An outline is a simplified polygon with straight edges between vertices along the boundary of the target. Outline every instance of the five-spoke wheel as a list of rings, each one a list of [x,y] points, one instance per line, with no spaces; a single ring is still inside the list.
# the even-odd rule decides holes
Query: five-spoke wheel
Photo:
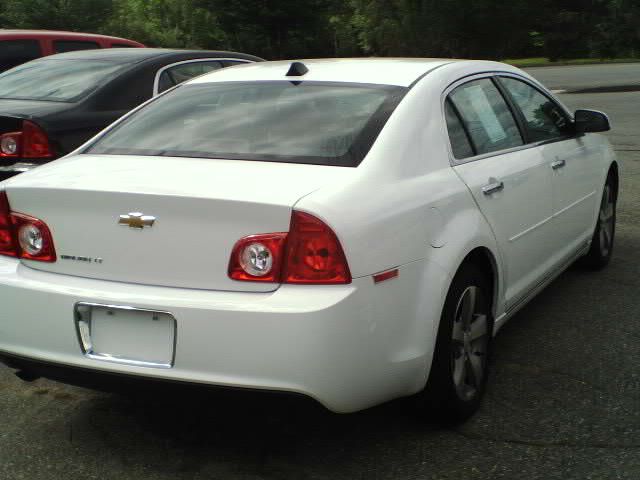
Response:
[[[488,316],[480,310],[484,307],[477,301],[480,290],[478,286],[470,286],[465,289],[458,302],[452,330],[452,362],[453,380],[458,396],[462,399],[468,400],[478,395],[484,376],[488,343]]]

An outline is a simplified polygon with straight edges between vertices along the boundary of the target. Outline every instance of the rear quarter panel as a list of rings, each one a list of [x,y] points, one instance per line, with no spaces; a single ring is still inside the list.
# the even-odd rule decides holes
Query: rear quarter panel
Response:
[[[501,263],[493,233],[477,207],[470,192],[449,164],[446,127],[440,109],[441,85],[419,84],[410,91],[389,120],[367,157],[357,169],[357,174],[346,181],[319,189],[298,201],[294,208],[314,214],[334,229],[344,249],[353,277],[370,277],[374,274],[396,268],[400,269],[398,279],[377,283],[369,300],[372,312],[376,312],[381,328],[392,329],[395,348],[392,362],[417,362],[425,367],[417,377],[411,391],[417,391],[425,385],[441,314],[447,292],[454,275],[469,252],[479,247],[487,248],[493,256],[499,278]],[[495,316],[502,314],[503,304],[494,301]],[[494,294],[497,299],[502,297],[502,285],[497,283]]]

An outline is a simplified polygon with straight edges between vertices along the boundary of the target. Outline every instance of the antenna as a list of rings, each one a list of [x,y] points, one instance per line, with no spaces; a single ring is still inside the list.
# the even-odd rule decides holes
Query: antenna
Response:
[[[286,75],[287,76],[302,76],[306,74],[309,70],[302,62],[292,62],[290,67]]]

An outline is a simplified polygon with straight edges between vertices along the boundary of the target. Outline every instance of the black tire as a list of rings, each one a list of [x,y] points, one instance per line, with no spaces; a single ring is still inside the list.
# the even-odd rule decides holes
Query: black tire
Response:
[[[493,323],[491,313],[491,295],[492,289],[487,275],[473,263],[467,263],[462,266],[455,276],[449,289],[442,314],[437,337],[433,361],[426,387],[416,398],[420,413],[428,419],[441,424],[450,425],[462,423],[474,414],[480,406],[487,382]],[[462,341],[454,339],[466,328],[462,319],[465,309],[465,295],[471,295],[471,291],[475,292],[475,305],[468,331]],[[474,325],[474,335],[482,332],[482,323],[484,323],[484,336],[469,341],[472,336],[470,324]],[[481,378],[477,379],[477,365],[481,365]],[[474,349],[473,345],[480,346],[482,340],[484,347]]]
[[[595,227],[590,248],[587,254],[579,260],[579,264],[582,266],[592,270],[598,270],[602,269],[609,264],[613,251],[615,235],[617,197],[616,179],[613,172],[610,172],[604,187],[596,227]]]

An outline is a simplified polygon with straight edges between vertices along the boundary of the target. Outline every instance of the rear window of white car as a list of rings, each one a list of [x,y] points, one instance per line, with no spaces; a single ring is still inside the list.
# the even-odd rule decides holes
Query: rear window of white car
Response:
[[[88,148],[84,153],[187,157],[286,162],[356,167],[367,153],[389,116],[406,92],[405,87],[343,83],[278,81],[274,82],[232,82],[184,85],[155,100],[131,116]]]

